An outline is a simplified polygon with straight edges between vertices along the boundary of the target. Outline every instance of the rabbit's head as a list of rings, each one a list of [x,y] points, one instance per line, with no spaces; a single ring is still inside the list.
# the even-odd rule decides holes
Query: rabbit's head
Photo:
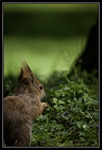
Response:
[[[44,88],[42,84],[34,75],[30,68],[26,62],[25,61],[22,65],[21,72],[18,78],[19,86],[20,87],[21,86],[25,87],[23,88],[30,93],[35,95],[39,97],[39,98],[43,98],[45,95],[45,93]]]

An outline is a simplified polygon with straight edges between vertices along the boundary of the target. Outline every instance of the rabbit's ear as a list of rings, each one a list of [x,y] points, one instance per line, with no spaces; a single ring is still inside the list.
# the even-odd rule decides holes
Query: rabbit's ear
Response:
[[[21,67],[21,71],[19,77],[18,75],[18,80],[22,79],[23,73],[23,69]]]
[[[29,76],[34,79],[35,82],[37,80],[29,66],[26,62],[23,62],[22,65],[23,71],[23,75],[25,75],[23,76],[28,75],[29,78]]]
[[[32,73],[31,69],[30,68],[26,62],[23,62],[22,65],[23,71],[27,73]]]

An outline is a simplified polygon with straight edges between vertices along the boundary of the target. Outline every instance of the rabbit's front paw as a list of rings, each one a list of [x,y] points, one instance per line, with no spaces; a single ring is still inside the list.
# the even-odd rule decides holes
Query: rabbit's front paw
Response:
[[[42,101],[42,105],[43,109],[47,109],[49,106],[47,103],[43,102]]]

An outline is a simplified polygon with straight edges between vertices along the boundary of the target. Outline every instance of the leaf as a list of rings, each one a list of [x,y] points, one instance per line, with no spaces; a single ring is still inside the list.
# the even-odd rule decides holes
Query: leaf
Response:
[[[64,89],[66,91],[70,90],[70,88],[66,86],[62,89]]]
[[[92,100],[92,104],[97,105],[98,105],[98,100]]]
[[[64,132],[60,131],[55,133],[57,135],[68,135],[68,132],[62,131]]]
[[[77,121],[76,122],[76,123],[79,129],[81,127],[82,123],[83,122]]]
[[[80,141],[83,142],[85,141],[85,138],[81,137],[80,136]]]
[[[88,127],[85,125],[83,125],[84,130],[86,128]]]
[[[63,119],[68,120],[68,117],[63,115],[62,114],[62,118],[65,118]]]
[[[58,104],[65,104],[65,102],[61,100],[60,101],[59,99]]]
[[[65,109],[65,107],[61,105],[57,106],[59,107],[59,110],[61,110]]]
[[[58,106],[56,105],[52,106],[57,110],[59,110]]]
[[[98,117],[98,112],[91,112],[92,115],[96,117]]]
[[[58,99],[57,98],[53,98],[53,101],[56,105],[58,101]]]

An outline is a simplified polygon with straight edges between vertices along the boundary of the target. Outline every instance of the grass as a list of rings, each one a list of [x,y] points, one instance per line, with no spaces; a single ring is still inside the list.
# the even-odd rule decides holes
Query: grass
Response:
[[[98,147],[99,145],[99,141],[98,136],[99,130],[98,121],[99,123],[98,112],[98,82],[97,78],[94,77],[95,73],[95,72],[91,73],[91,74],[86,71],[81,72],[80,69],[76,69],[75,73],[68,75],[66,70],[60,73],[61,72],[56,72],[50,77],[45,85],[47,96],[45,100],[48,104],[49,102],[50,107],[45,113],[37,118],[34,122],[33,133],[32,132],[31,146],[39,146],[64,147]],[[91,85],[89,84],[91,81]]]

